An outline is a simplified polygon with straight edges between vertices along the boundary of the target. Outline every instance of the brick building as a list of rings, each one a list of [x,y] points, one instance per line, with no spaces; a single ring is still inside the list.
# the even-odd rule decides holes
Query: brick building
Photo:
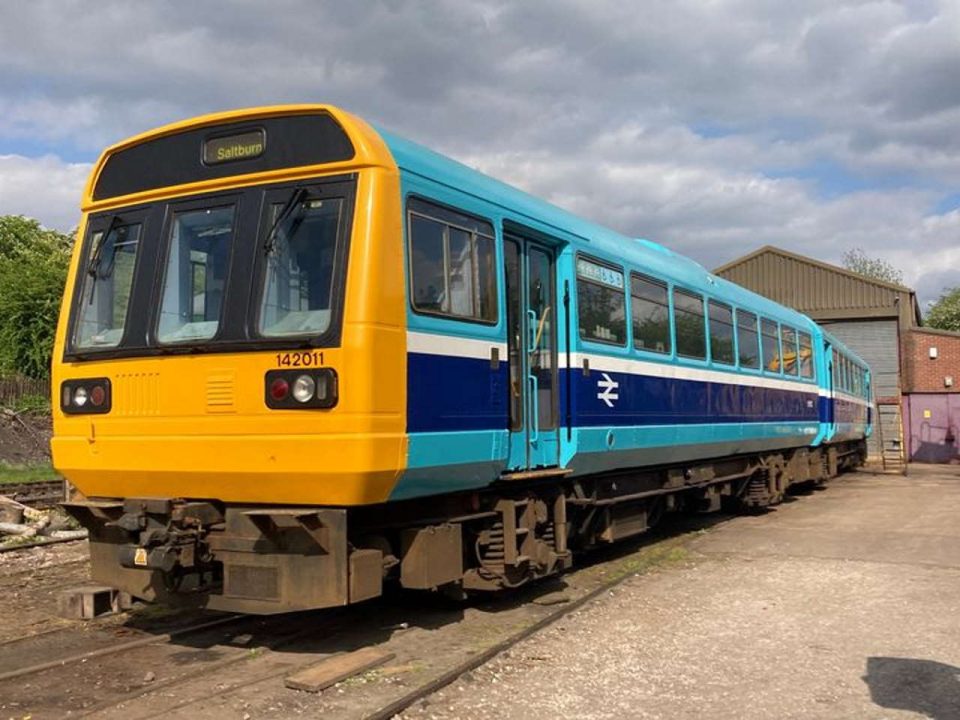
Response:
[[[913,461],[926,462],[951,462],[960,459],[957,437],[960,432],[960,333],[950,332],[921,327],[908,330],[902,338],[904,436],[908,458]]]

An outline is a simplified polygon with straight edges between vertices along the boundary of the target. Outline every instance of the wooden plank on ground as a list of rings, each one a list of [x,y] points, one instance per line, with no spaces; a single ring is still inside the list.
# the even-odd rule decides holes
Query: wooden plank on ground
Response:
[[[297,672],[285,678],[285,684],[288,688],[310,692],[319,692],[350,677],[378,666],[394,658],[394,653],[385,652],[375,648],[364,648],[359,650],[330,657],[317,664]]]

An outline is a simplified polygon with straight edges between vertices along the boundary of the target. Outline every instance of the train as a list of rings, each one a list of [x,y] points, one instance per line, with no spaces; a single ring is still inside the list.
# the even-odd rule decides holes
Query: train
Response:
[[[308,104],[236,110],[189,119],[132,137],[105,150],[90,173],[53,351],[53,465],[78,491],[65,508],[88,530],[93,579],[147,601],[261,615],[344,605],[380,596],[387,584],[457,596],[510,588],[566,570],[583,551],[646,532],[667,512],[762,508],[777,504],[793,483],[820,483],[864,462],[873,421],[870,367],[809,317],[717,277],[695,262],[650,240],[629,237],[570,213],[328,104]]]

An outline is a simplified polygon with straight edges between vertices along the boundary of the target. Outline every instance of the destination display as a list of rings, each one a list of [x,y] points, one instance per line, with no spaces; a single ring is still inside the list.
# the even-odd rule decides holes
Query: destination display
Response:
[[[203,162],[207,165],[213,165],[221,163],[255,158],[263,154],[266,144],[265,132],[261,128],[240,134],[211,138],[204,141],[203,146]]]
[[[613,287],[617,289],[623,289],[624,285],[623,274],[616,270],[589,261],[583,258],[578,258],[577,263],[577,274],[582,278]]]

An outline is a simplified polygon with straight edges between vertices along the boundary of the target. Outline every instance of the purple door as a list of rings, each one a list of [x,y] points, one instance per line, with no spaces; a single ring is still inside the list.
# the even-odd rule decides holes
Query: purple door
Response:
[[[958,448],[958,435],[960,427],[960,394],[912,394],[905,399],[905,414],[908,419],[907,431],[909,435],[909,461],[932,463],[946,463],[960,459]]]

